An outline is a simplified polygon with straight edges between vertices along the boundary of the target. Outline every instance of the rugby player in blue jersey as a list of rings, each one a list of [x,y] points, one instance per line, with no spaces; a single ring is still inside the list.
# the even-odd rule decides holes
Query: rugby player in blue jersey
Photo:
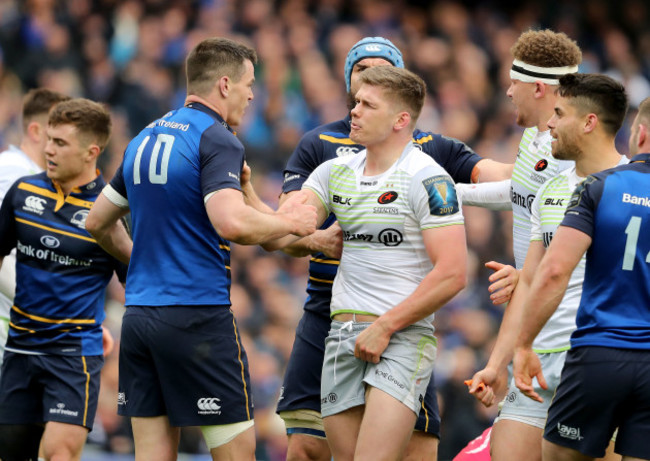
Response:
[[[297,329],[291,357],[286,371],[277,409],[284,421],[289,438],[288,461],[313,460],[328,461],[331,456],[324,432],[320,411],[320,384],[325,342],[330,325],[330,305],[332,284],[337,271],[341,249],[340,229],[332,214],[319,231],[293,245],[284,251],[295,256],[311,255],[307,292],[308,298],[305,304],[303,316]],[[341,120],[318,127],[304,135],[288,162],[284,172],[284,182],[280,203],[299,191],[307,178],[317,166],[331,158],[359,153],[363,148],[350,139],[350,116]],[[440,164],[456,182],[493,181],[510,178],[513,166],[481,158],[462,142],[437,134],[416,129],[413,133],[413,142]],[[404,67],[401,51],[390,41],[381,37],[367,37],[355,44],[349,52],[345,64],[345,80],[352,109],[355,94],[359,87],[358,76],[366,68],[383,65]],[[440,431],[440,425],[434,381],[431,379],[422,410],[406,453],[406,459],[437,459],[437,449]]]
[[[586,253],[586,263],[582,294],[577,313],[575,329],[556,393],[549,409],[542,446],[542,460],[547,461],[590,460],[603,455],[614,430],[619,427],[614,450],[626,460],[650,460],[650,445],[648,441],[650,422],[650,246],[650,99],[642,101],[633,124],[630,142],[631,163],[588,176],[574,191],[563,220],[537,270],[524,305],[523,325],[517,341],[513,370],[517,386],[528,397],[541,402],[531,380],[536,377],[542,389],[548,387],[538,357],[532,349],[533,341],[555,311],[564,294],[574,269]],[[617,108],[604,103],[605,111],[592,102],[595,97],[611,103],[610,95],[596,93],[588,83],[579,81],[565,83],[558,94],[575,107],[583,130],[589,129],[594,119],[601,118],[610,137],[607,143],[613,145],[616,124],[623,123]],[[564,140],[558,138],[558,148],[562,141],[569,144],[573,138],[569,133]]]
[[[75,99],[58,103],[48,117],[45,172],[20,178],[7,192],[0,209],[0,256],[5,256],[16,247],[16,293],[10,316],[10,326],[0,387],[0,458],[6,461],[36,459],[42,433],[42,454],[46,459],[79,460],[88,432],[92,429],[97,403],[101,369],[103,362],[102,322],[105,316],[104,309],[105,290],[115,270],[124,281],[126,267],[104,251],[85,229],[84,223],[89,210],[105,184],[96,167],[98,157],[108,142],[111,128],[110,114],[101,105],[85,99]],[[129,238],[123,227],[118,227],[115,237],[127,242]]]
[[[300,203],[304,198],[287,203],[276,212],[263,213],[249,206],[239,184],[244,161],[244,149],[231,127],[239,125],[253,94],[255,51],[244,45],[222,38],[210,38],[199,43],[186,59],[187,95],[185,107],[170,112],[146,127],[128,144],[123,162],[111,183],[103,191],[87,220],[87,228],[107,250],[117,255],[127,256],[113,238],[118,219],[130,210],[132,218],[133,247],[126,288],[126,305],[121,338],[118,413],[131,417],[138,460],[176,460],[181,426],[200,426],[214,460],[253,461],[255,456],[255,435],[247,359],[230,305],[230,241],[242,244],[256,244],[291,234],[305,236],[315,231],[316,209]]]

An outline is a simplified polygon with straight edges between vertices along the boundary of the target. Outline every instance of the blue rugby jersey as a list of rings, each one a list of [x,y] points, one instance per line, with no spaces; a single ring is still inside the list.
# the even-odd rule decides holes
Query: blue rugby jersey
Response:
[[[155,306],[230,305],[230,243],[218,235],[210,221],[204,203],[204,198],[213,192],[226,188],[241,190],[240,175],[244,160],[244,148],[229,127],[217,113],[201,104],[195,103],[171,112],[147,126],[128,145],[121,165],[111,183],[103,192],[116,205],[130,208],[132,219],[132,234],[134,243],[126,286],[126,306]]]
[[[349,139],[350,127],[350,116],[344,119],[318,127],[305,134],[291,156],[284,171],[283,193],[299,190],[312,172],[322,163],[335,157],[356,154],[365,148]],[[472,169],[482,159],[465,144],[457,140],[429,132],[424,132],[416,129],[413,134],[413,142],[430,156],[449,173],[455,182],[471,182]],[[332,284],[338,268],[339,260],[330,258],[321,253],[312,255],[309,270],[309,280],[307,288],[308,298],[303,309],[329,317]],[[327,228],[337,219],[331,214],[321,228]]]
[[[16,274],[17,281],[16,294],[10,314],[10,329],[6,348],[15,352],[42,353],[75,356],[103,355],[101,324],[105,317],[104,309],[105,289],[114,271],[124,280],[127,268],[105,252],[85,229],[85,220],[89,210],[105,184],[101,176],[88,184],[75,189],[67,196],[43,173],[21,178],[9,189],[0,209],[0,255],[6,256],[15,246],[17,251]]]
[[[588,346],[599,346],[628,349],[650,349],[650,153],[634,156],[630,163],[589,176],[575,191],[561,225],[577,229],[592,237],[592,243],[586,254],[586,267],[582,296],[576,320],[577,328],[571,338],[571,347]]]

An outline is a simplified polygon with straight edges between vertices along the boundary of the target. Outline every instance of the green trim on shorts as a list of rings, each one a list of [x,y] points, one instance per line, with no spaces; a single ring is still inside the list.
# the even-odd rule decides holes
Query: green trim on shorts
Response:
[[[570,346],[565,346],[560,348],[548,349],[533,349],[533,353],[534,352],[538,354],[557,353],[566,351],[570,350],[571,346],[569,345]]]
[[[420,368],[420,364],[422,359],[424,347],[430,344],[437,348],[437,339],[432,336],[423,336],[419,341],[417,346],[418,356],[417,365],[415,370],[411,377],[411,380],[415,379],[417,373]]]
[[[379,318],[378,314],[370,312],[357,310],[341,309],[342,310],[338,310],[331,312],[330,317],[331,318],[332,318],[336,315],[345,313],[352,314],[367,315],[371,315]]]

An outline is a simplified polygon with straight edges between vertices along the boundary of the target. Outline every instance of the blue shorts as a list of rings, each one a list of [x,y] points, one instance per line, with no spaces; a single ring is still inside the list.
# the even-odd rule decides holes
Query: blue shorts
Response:
[[[568,351],[560,382],[554,399],[550,407],[544,437],[550,442],[573,449],[592,457],[603,457],[616,426],[618,430],[615,446],[616,453],[626,456],[650,460],[650,445],[647,440],[650,428],[650,350],[629,350],[600,347],[579,347]]]
[[[119,363],[118,414],[131,417],[150,417],[167,415],[172,426],[222,425],[252,420],[253,414],[247,358],[240,339],[240,335],[232,312],[227,306],[174,306],[170,307],[128,307],[123,318]]]
[[[328,335],[331,323],[329,318],[305,310],[298,326],[290,359],[285,373],[284,380],[277,408],[277,412],[309,409],[320,413],[321,405],[320,400],[322,367],[325,353],[325,340]],[[440,438],[440,420],[436,390],[433,374],[428,385],[424,401],[416,423],[415,430],[423,431],[436,437]],[[311,434],[312,430],[308,427],[303,431],[298,428],[292,428],[288,433],[302,433]]]
[[[100,373],[104,360],[102,356],[31,355],[5,351],[2,378],[0,382],[0,424],[42,424],[51,421],[77,425],[92,429],[97,407],[100,378]]]

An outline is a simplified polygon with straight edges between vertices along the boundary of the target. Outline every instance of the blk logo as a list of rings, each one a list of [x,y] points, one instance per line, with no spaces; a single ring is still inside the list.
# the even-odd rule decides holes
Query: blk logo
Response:
[[[390,191],[383,193],[377,200],[379,204],[388,204],[393,202],[398,198],[398,194],[393,191]]]
[[[342,205],[345,205],[350,206],[351,204],[351,198],[347,197],[342,197],[337,195],[333,195],[333,201],[334,203],[338,203]]]

